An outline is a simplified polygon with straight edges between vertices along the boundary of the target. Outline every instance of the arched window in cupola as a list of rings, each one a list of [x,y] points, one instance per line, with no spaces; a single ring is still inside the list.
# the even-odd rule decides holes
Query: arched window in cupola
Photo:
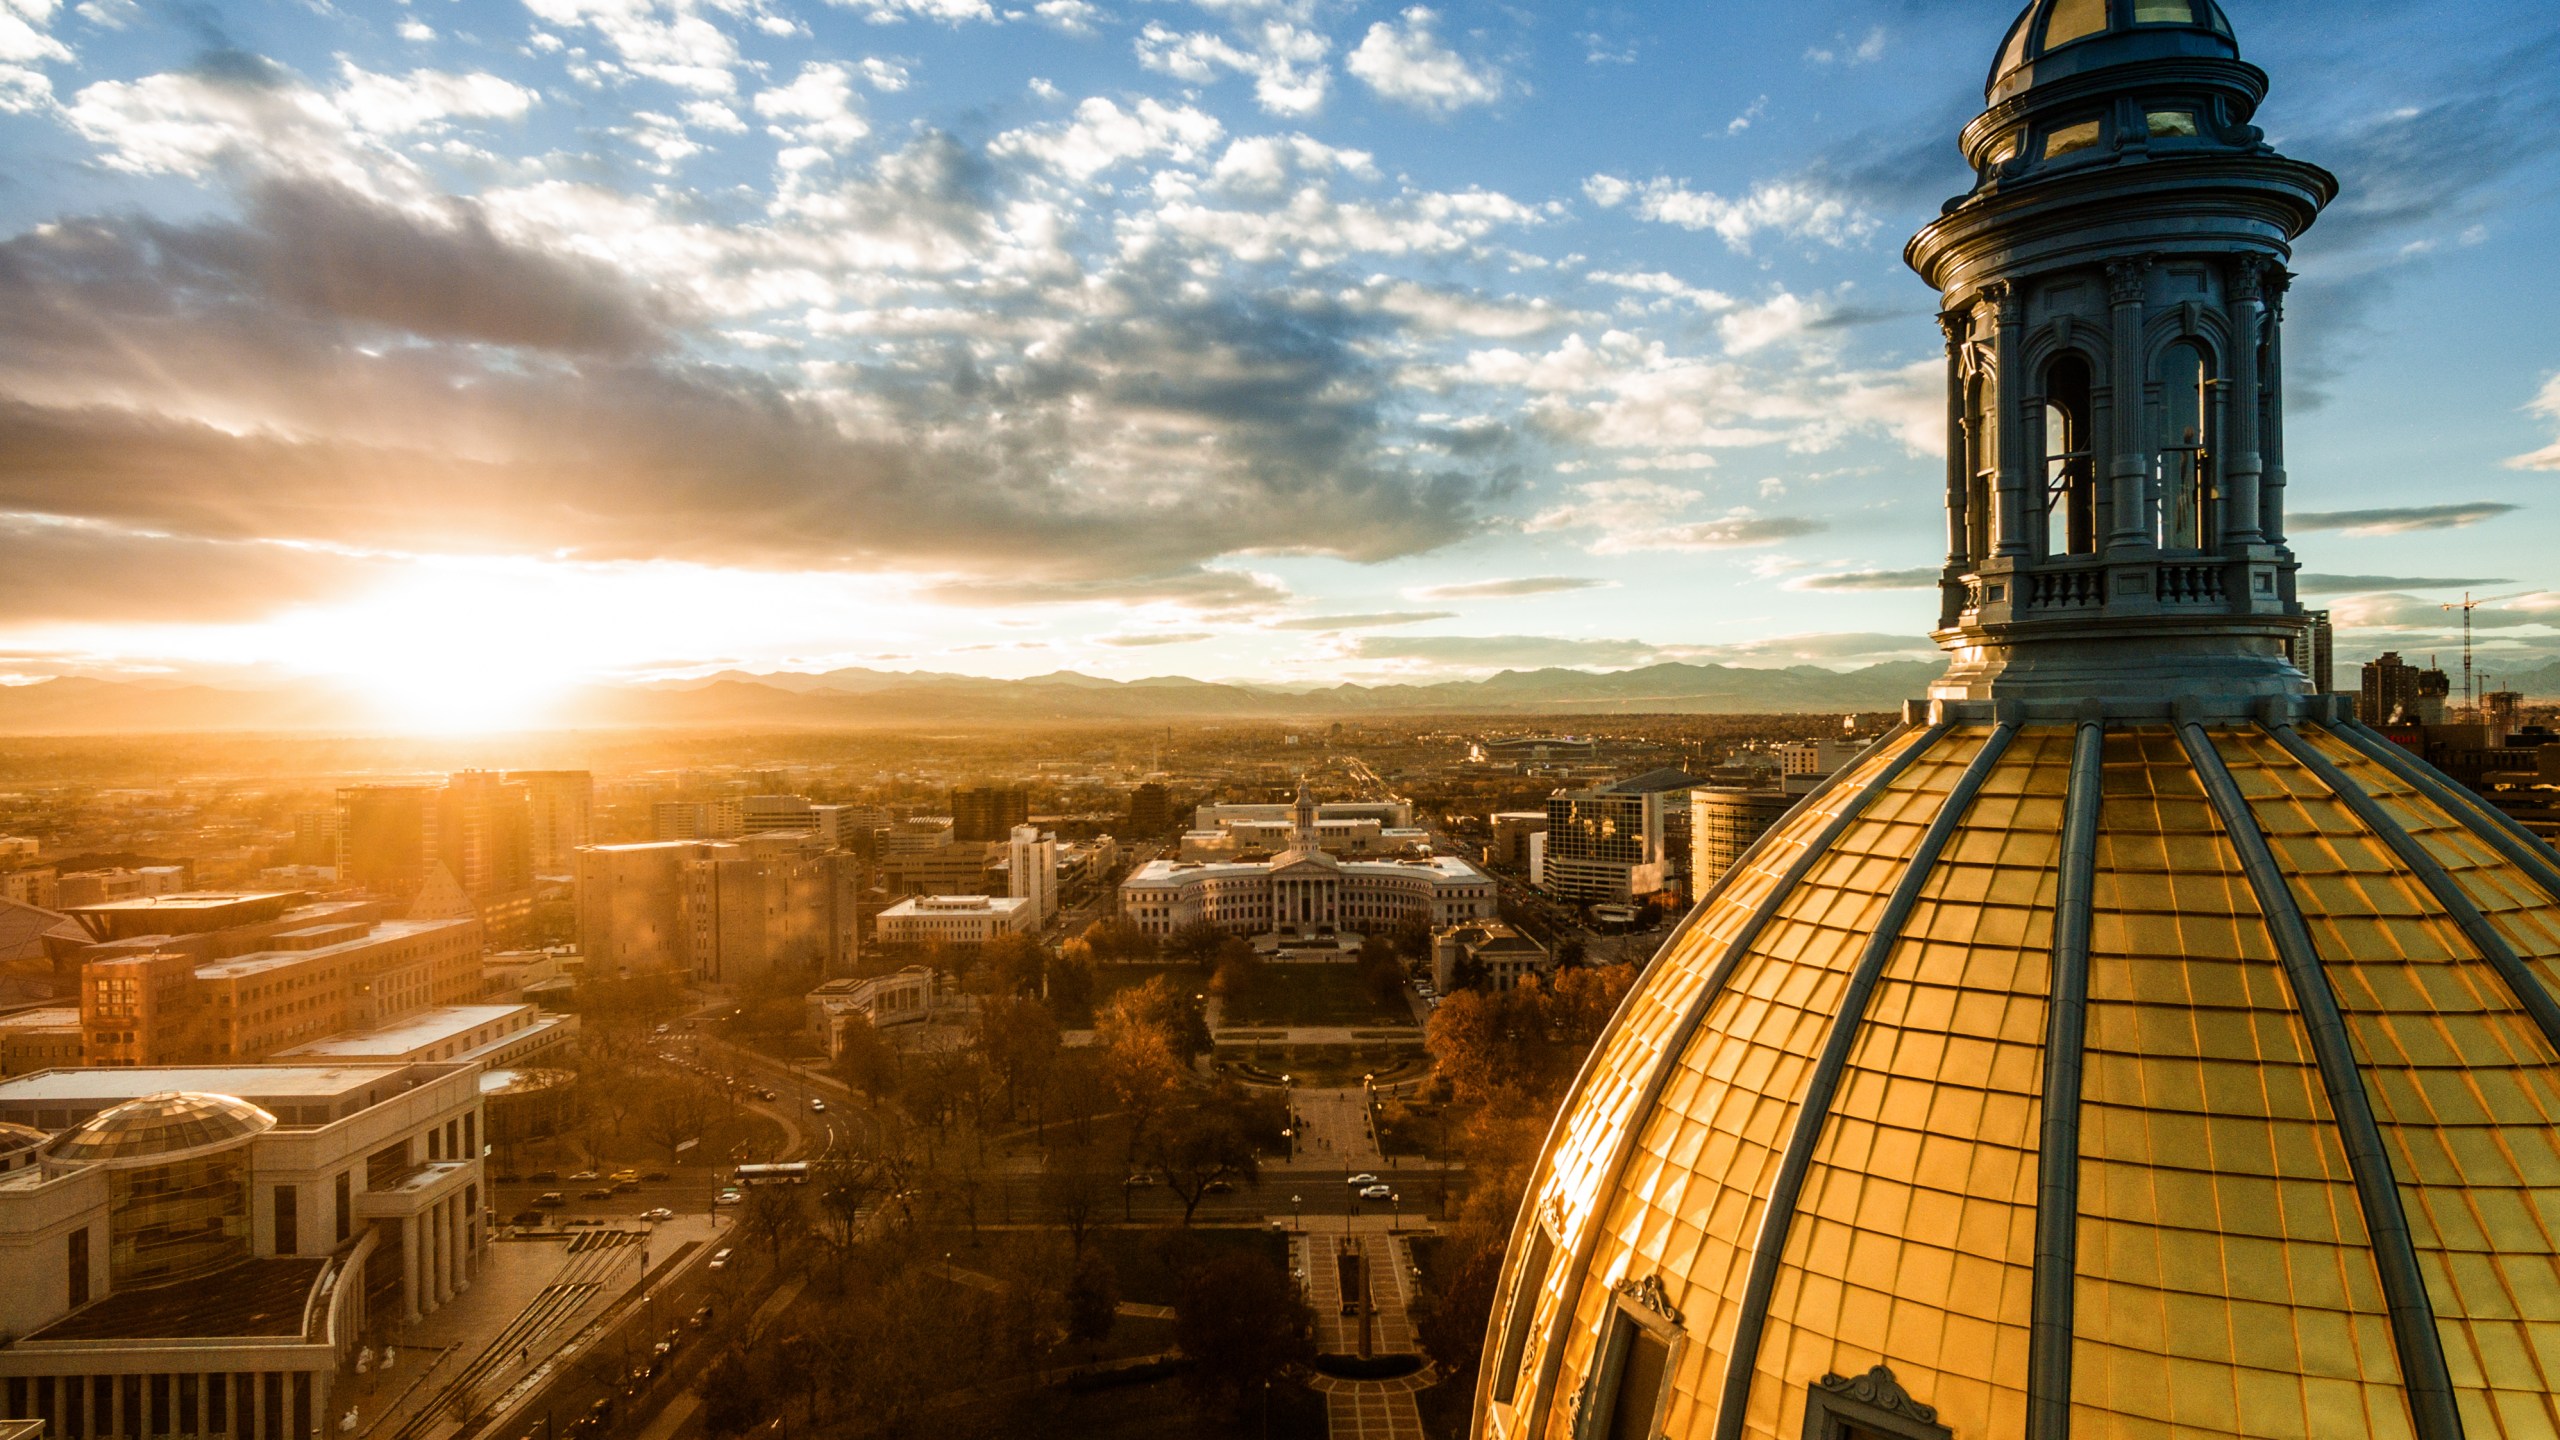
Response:
[[[2052,557],[2096,554],[2096,492],[2092,414],[2093,377],[2088,361],[2078,354],[2065,354],[2047,368],[2044,386],[2043,429],[2045,492],[2045,553]]]
[[[2211,359],[2201,342],[2190,339],[2176,342],[2165,350],[2160,369],[2162,402],[2159,410],[2155,473],[2159,529],[2156,541],[2163,550],[2198,552],[2217,547],[2220,527],[2218,480],[2219,438],[2216,412],[2219,387]]]

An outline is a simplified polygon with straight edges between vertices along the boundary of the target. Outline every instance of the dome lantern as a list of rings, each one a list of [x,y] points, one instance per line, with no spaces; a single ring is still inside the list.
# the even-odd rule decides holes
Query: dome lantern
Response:
[[[1949,547],[1937,633],[1950,669],[1896,730],[1781,820],[1711,887],[1641,976],[1579,1074],[1532,1170],[1497,1294],[1476,1400],[1479,1440],[2086,1440],[2122,1436],[2472,1440],[2560,1435],[2560,1092],[2560,854],[2308,685],[2286,654],[2304,627],[2284,525],[2282,315],[2291,245],[2337,192],[2326,171],[2275,154],[2249,122],[2266,89],[2210,0],[2037,0],[2008,35],[1986,110],[1963,135],[1982,178],[1912,242],[1908,258],[1941,294],[1950,386]]]

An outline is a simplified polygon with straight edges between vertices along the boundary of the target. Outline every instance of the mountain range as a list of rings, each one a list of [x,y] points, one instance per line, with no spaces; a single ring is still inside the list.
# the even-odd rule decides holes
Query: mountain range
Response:
[[[1033,723],[1195,719],[1304,719],[1365,715],[1449,713],[1731,713],[1879,711],[1919,696],[1944,667],[1934,662],[1892,662],[1843,673],[1815,667],[1756,669],[1671,663],[1618,672],[1548,669],[1504,672],[1484,679],[1420,684],[1293,687],[1161,677],[1122,682],[1065,671],[1021,680],[848,669],[818,674],[725,672],[692,680],[580,687],[551,704],[539,728],[720,728],[825,729],[929,723]],[[166,733],[361,732],[370,711],[362,697],[318,681],[241,687],[74,677],[0,689],[0,735],[57,735]]]
[[[1920,696],[1944,668],[1934,661],[1902,661],[1842,672],[1807,666],[1769,670],[1672,663],[1614,672],[1551,668],[1427,684],[1290,686],[1159,677],[1123,682],[1064,671],[1020,680],[847,668],[823,673],[730,671],[688,680],[580,687],[559,698],[536,728],[839,729],[924,724],[1104,722],[1197,719],[1304,719],[1405,714],[1711,714],[1883,711]],[[170,733],[364,733],[370,711],[363,697],[319,681],[228,688],[157,680],[58,679],[0,689],[0,734],[19,736]],[[2536,669],[2502,674],[2497,682],[2533,698],[2560,697],[2560,661]]]

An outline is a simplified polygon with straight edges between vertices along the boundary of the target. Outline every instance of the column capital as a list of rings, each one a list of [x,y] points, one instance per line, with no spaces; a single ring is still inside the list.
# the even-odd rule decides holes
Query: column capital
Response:
[[[2149,273],[2154,263],[2153,257],[2146,254],[2109,261],[2105,266],[2111,304],[2120,307],[2137,304],[2142,300]]]
[[[2249,256],[2235,261],[2231,268],[2231,290],[2234,300],[2243,303],[2259,303],[2266,298],[2268,271],[2273,267],[2270,262],[2259,257]]]
[[[1938,324],[1951,352],[1962,346],[1970,336],[1973,321],[1970,306],[1952,308],[1939,312],[1937,318]]]
[[[2006,327],[2023,323],[2023,297],[2015,282],[2003,279],[1991,281],[1982,286],[1980,292],[1981,298],[1995,307],[1999,324]]]

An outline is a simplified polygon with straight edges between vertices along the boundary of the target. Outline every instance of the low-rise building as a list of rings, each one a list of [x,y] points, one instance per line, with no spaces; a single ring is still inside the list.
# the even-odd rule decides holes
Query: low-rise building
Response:
[[[69,1006],[47,1006],[17,1011],[0,1017],[0,1079],[50,1069],[79,1067],[83,1062],[84,1031],[79,1008]]]
[[[1324,852],[1317,843],[1317,807],[1302,788],[1292,846],[1267,862],[1208,863],[1158,860],[1141,867],[1121,882],[1122,914],[1146,933],[1163,936],[1196,924],[1208,924],[1233,934],[1373,932],[1414,921],[1434,927],[1495,914],[1496,894],[1493,879],[1461,858],[1441,856],[1377,861],[1344,860]]]
[[[940,944],[958,947],[975,947],[1004,934],[1028,934],[1036,931],[1038,923],[1034,903],[1026,898],[970,895],[910,897],[880,912],[875,921],[876,939],[885,944]]]
[[[809,1027],[827,1040],[830,1057],[842,1054],[845,1016],[857,1014],[878,1027],[924,1021],[930,1016],[940,994],[941,976],[928,966],[909,966],[886,975],[832,980],[810,992],[807,998]]]
[[[1491,990],[1509,990],[1529,976],[1546,974],[1552,967],[1552,955],[1542,944],[1507,923],[1494,919],[1439,928],[1433,932],[1432,965],[1434,985],[1444,993],[1462,984],[1478,983]]]
[[[565,1064],[580,1028],[575,1014],[547,1014],[532,1004],[439,1005],[393,1024],[335,1035],[288,1049],[274,1057],[279,1062],[355,1062],[384,1063],[418,1061],[465,1063],[488,1069]]]
[[[357,1350],[438,1309],[470,1285],[483,1251],[480,1088],[474,1067],[418,1065],[83,1068],[0,1081],[0,1149],[31,1153],[33,1162],[0,1170],[0,1331],[15,1337],[0,1353],[6,1410],[43,1420],[55,1436],[227,1435],[262,1440],[305,1440],[330,1428],[333,1391]]]

